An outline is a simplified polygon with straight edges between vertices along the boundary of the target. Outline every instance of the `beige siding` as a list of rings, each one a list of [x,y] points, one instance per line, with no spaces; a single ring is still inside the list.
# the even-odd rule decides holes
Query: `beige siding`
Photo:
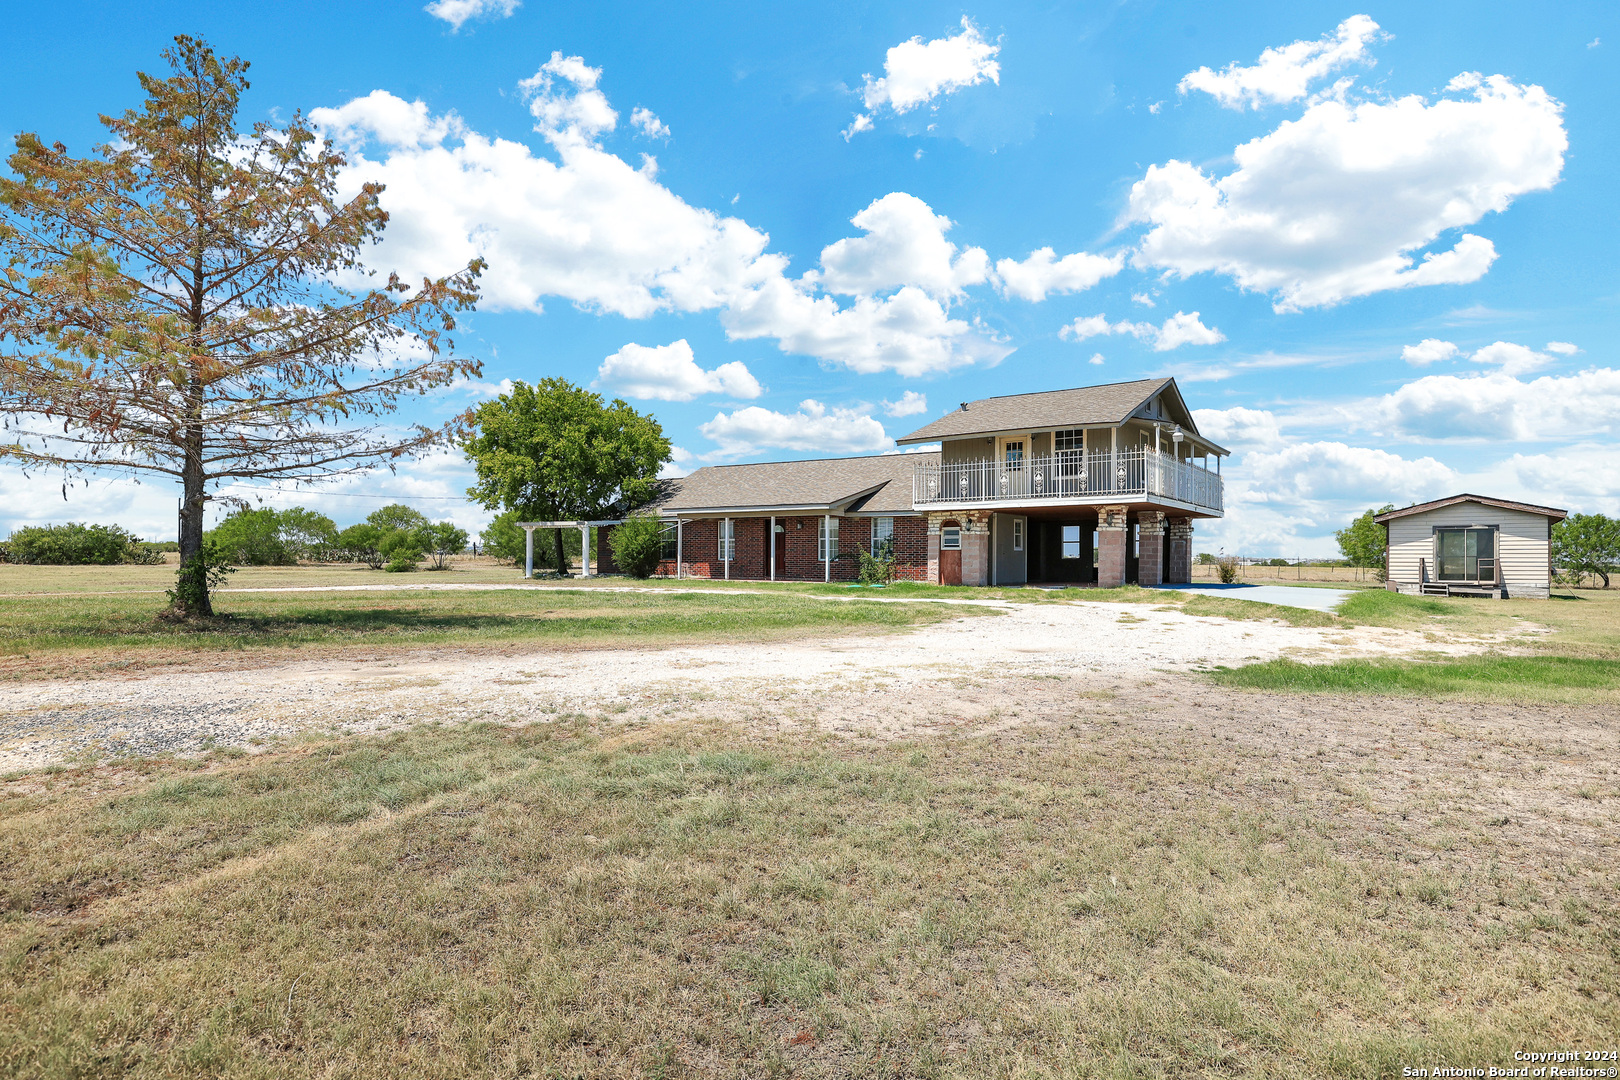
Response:
[[[970,462],[979,462],[991,460],[994,454],[993,442],[982,436],[963,439],[944,440],[941,445],[941,460],[943,464]]]
[[[1497,555],[1501,562],[1503,580],[1511,592],[1514,587],[1543,590],[1549,587],[1548,562],[1549,519],[1540,515],[1471,503],[1460,503],[1389,521],[1389,576],[1393,582],[1415,585],[1419,580],[1419,559],[1426,560],[1430,581],[1435,579],[1433,534],[1435,527],[1498,526]]]

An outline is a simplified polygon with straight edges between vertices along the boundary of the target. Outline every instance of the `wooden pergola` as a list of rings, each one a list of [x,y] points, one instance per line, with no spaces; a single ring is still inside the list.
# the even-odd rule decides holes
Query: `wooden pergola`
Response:
[[[517,526],[525,530],[525,578],[533,578],[534,546],[533,534],[536,529],[557,529],[576,528],[580,529],[582,538],[582,576],[587,577],[591,576],[590,561],[590,528],[622,524],[625,519],[606,519],[604,520],[585,520],[534,522],[517,522]]]

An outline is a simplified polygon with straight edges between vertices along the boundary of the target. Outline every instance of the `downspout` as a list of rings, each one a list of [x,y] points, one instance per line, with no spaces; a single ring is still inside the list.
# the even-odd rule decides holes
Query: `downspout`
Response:
[[[677,518],[677,580],[682,579],[684,568],[683,537],[683,519]]]
[[[825,557],[824,562],[824,583],[830,583],[830,565],[833,553],[832,549],[833,543],[830,526],[831,515],[824,515],[824,540],[825,548],[823,553]]]
[[[770,580],[774,582],[776,578],[775,541],[775,526],[776,519],[774,515],[770,517],[770,522],[768,538],[770,566]]]

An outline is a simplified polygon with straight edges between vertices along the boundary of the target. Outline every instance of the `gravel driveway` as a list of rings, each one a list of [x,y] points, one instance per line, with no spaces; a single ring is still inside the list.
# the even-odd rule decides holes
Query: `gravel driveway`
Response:
[[[34,768],[77,757],[195,753],[217,746],[250,746],[307,732],[376,730],[414,722],[480,720],[523,723],[570,714],[685,715],[696,701],[712,714],[774,717],[777,723],[812,721],[833,730],[889,736],[925,729],[957,708],[962,687],[996,680],[1067,679],[1078,693],[1148,679],[1159,673],[1291,655],[1303,658],[1398,654],[1437,646],[1417,633],[1376,628],[1322,629],[1191,616],[1172,609],[1104,603],[1037,604],[973,601],[999,609],[996,616],[952,620],[895,634],[753,645],[733,644],[499,655],[433,649],[362,660],[319,659],[225,672],[157,672],[128,678],[14,683],[0,687],[0,772]],[[1016,708],[1015,694],[985,698],[984,709]]]

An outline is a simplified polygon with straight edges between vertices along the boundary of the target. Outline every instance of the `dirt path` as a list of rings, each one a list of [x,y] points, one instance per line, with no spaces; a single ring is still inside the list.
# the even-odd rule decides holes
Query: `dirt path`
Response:
[[[250,746],[303,732],[376,730],[412,722],[477,720],[523,722],[574,713],[683,718],[692,711],[753,716],[827,712],[819,724],[833,730],[891,736],[926,730],[959,716],[963,688],[988,683],[1063,680],[1069,694],[1114,691],[1164,673],[1290,655],[1306,658],[1399,654],[1436,645],[1417,633],[1377,628],[1321,629],[1190,616],[1177,611],[1118,604],[1021,605],[992,601],[958,601],[1003,608],[1001,617],[952,620],[899,634],[753,645],[736,644],[558,653],[542,651],[495,656],[432,650],[376,658],[303,661],[228,672],[161,672],[130,678],[17,683],[0,686],[0,772],[34,768],[87,755],[189,753],[220,745]],[[1004,704],[1016,707],[1018,691],[1008,688]],[[835,699],[849,707],[826,711]]]

